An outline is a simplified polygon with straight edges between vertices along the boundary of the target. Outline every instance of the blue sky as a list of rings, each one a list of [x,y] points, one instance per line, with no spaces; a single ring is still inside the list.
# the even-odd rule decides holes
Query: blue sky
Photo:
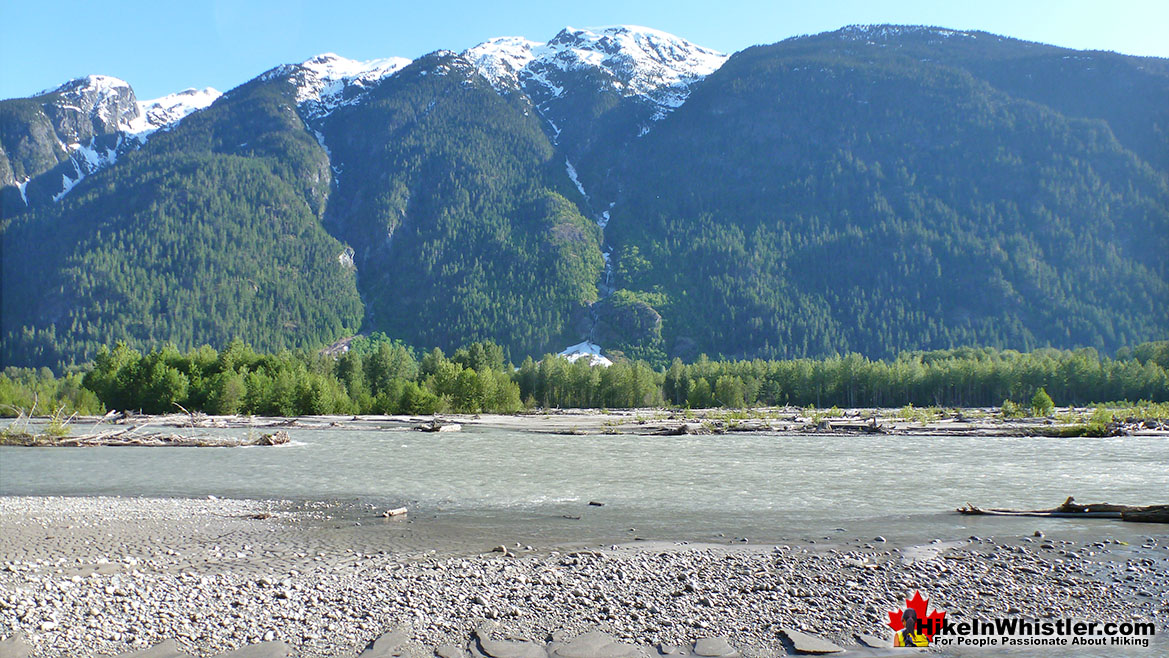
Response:
[[[186,88],[211,86],[225,91],[280,63],[298,62],[325,51],[356,59],[401,56],[413,58],[436,49],[462,50],[494,36],[516,35],[547,41],[563,26],[586,27],[619,24],[645,25],[670,32],[699,44],[728,52],[797,35],[833,30],[852,23],[928,24],[960,29],[976,29],[1074,48],[1111,50],[1131,54],[1169,57],[1169,0],[983,0],[959,3],[949,0],[825,0],[779,1],[603,0],[507,2],[448,0],[443,2],[314,0],[107,0],[0,0],[0,98],[25,96],[87,73],[101,73],[129,80],[140,99],[153,98]]]

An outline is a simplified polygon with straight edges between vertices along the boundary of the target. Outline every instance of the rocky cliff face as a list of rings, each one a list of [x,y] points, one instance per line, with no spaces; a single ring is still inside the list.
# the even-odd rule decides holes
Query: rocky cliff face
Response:
[[[4,136],[0,140],[0,186],[19,185],[55,167],[81,148],[92,145],[95,138],[116,133],[139,116],[140,112],[135,94],[128,83],[108,76],[93,75],[68,82],[57,88],[27,99],[16,99],[0,103],[0,124]]]
[[[138,117],[139,110],[134,92],[127,82],[107,76],[92,75],[87,77],[71,81],[60,87],[50,96],[51,100],[43,105],[58,134],[67,145],[86,141],[96,136],[116,132],[124,124]]]
[[[29,98],[0,101],[0,202],[6,214],[11,215],[40,204],[59,201],[83,178],[113,164],[121,154],[141,147],[151,135],[160,130],[168,130],[188,115],[209,105],[221,95],[216,89],[188,89],[153,100],[139,101],[129,83],[109,76],[92,75],[70,81],[58,87]]]

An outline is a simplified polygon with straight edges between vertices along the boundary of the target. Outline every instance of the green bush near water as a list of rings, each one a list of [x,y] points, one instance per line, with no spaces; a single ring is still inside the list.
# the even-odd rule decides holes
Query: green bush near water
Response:
[[[1054,403],[1052,399],[1047,393],[1044,388],[1040,387],[1031,399],[1031,408],[1034,415],[1040,417],[1045,417],[1051,414],[1054,408]]]
[[[1021,418],[1025,415],[1021,406],[1009,399],[1005,399],[1000,408],[1000,414],[1004,419],[1009,418]]]
[[[44,415],[63,414],[95,415],[105,413],[106,408],[96,394],[82,385],[82,373],[72,372],[57,378],[47,367],[38,369],[7,367],[0,374],[0,416],[11,417],[19,415],[22,411],[28,414]]]

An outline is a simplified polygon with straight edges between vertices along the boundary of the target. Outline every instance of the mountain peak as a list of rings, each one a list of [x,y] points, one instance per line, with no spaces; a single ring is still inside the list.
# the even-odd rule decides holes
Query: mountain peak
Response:
[[[410,59],[398,57],[383,58],[363,61],[349,59],[331,52],[317,55],[301,63],[301,67],[312,71],[323,79],[332,80],[354,80],[369,81],[383,78],[395,72],[410,63]]]
[[[461,55],[473,64],[486,79],[497,89],[510,85],[517,85],[520,71],[535,58],[535,50],[544,45],[518,36],[506,36],[491,39],[465,51]]]
[[[134,92],[129,83],[116,77],[95,74],[73,79],[55,88],[42,92],[41,96],[48,96],[45,109],[55,116],[59,131],[65,139],[66,144],[82,143],[97,134],[116,132],[122,125],[140,116]]]
[[[55,93],[68,94],[75,94],[87,92],[98,93],[108,93],[131,88],[128,82],[116,77],[97,74],[92,74],[70,80],[54,88],[46,90],[41,94]]]
[[[344,60],[348,61],[347,58],[343,58],[335,53],[329,52],[325,52],[317,55],[303,62],[302,65],[307,66],[314,64],[328,64],[340,60]]]
[[[326,115],[339,106],[352,103],[370,86],[395,73],[411,63],[410,59],[399,57],[383,58],[363,61],[349,59],[333,53],[321,53],[293,67],[279,67],[273,71],[289,75],[289,80],[297,89],[297,103],[305,108],[311,117],[318,118]]]
[[[558,72],[592,69],[601,72],[614,90],[624,96],[641,97],[663,108],[676,108],[686,99],[689,85],[719,68],[728,59],[726,55],[661,31],[634,25],[619,25],[588,29],[565,27],[546,43],[535,42],[521,37],[502,37],[479,44],[463,53],[497,89],[520,87],[544,97],[558,97],[563,89],[554,79]]]
[[[650,42],[678,44],[688,49],[709,50],[695,45],[680,37],[660,30],[636,25],[613,25],[588,28],[575,28],[567,25],[550,41],[548,45],[565,45],[569,44],[586,47],[591,46],[598,49],[615,52],[634,43],[646,43]]]

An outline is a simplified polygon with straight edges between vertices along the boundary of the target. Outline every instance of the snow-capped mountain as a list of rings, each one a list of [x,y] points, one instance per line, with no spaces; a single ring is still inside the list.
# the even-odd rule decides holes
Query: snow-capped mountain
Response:
[[[628,141],[647,134],[657,122],[682,105],[690,95],[692,86],[722,66],[728,56],[664,32],[639,26],[613,26],[592,30],[566,27],[545,44],[520,37],[502,37],[479,44],[461,54],[502,94],[520,93],[527,96],[546,125],[550,139],[563,149],[565,172],[584,201],[585,209],[602,230],[607,226],[616,203],[615,190],[608,178],[617,162],[611,154],[622,151]],[[562,355],[572,360],[588,356],[593,364],[609,362],[600,355],[600,347],[587,341],[563,350]],[[602,252],[609,273],[609,253]],[[577,163],[592,175],[582,176]]]
[[[664,32],[640,26],[616,26],[592,29],[565,28],[544,44],[521,37],[503,37],[490,40],[461,53],[500,94],[521,94],[530,99],[552,142],[564,150],[566,173],[587,204],[589,212],[603,229],[615,203],[615,189],[608,178],[613,166],[612,154],[623,150],[625,142],[646,135],[657,122],[682,105],[689,96],[694,85],[722,66],[728,56]]]
[[[61,174],[61,189],[53,195],[53,201],[59,201],[83,178],[113,164],[121,154],[141,147],[152,134],[160,130],[168,130],[190,114],[208,106],[222,94],[211,87],[198,90],[191,88],[153,100],[136,102],[115,115],[116,103],[109,102],[115,92],[121,94],[126,93],[133,99],[133,91],[127,83],[119,81],[120,85],[105,92],[106,99],[94,107],[90,114],[99,114],[103,121],[117,117],[116,132],[97,134],[85,142],[78,141],[68,144],[69,158],[68,164],[72,169]]]
[[[62,174],[62,190],[53,196],[53,201],[59,201],[83,178],[113,164],[121,154],[141,147],[151,135],[158,131],[171,129],[187,116],[212,104],[222,93],[209,87],[201,90],[191,88],[153,100],[135,102],[136,113],[127,111],[123,113],[113,136],[96,136],[86,143],[69,143],[70,159],[75,175]]]
[[[191,88],[153,100],[138,101],[130,83],[117,78],[101,75],[92,75],[70,81],[54,89],[47,90],[39,95],[47,98],[43,105],[44,111],[59,118],[54,123],[66,148],[85,144],[94,137],[120,132],[135,136],[141,141],[155,131],[171,127],[191,113],[207,107],[222,94],[213,88],[199,90]]]
[[[655,118],[661,118],[669,111],[681,105],[689,95],[690,85],[710,74],[725,62],[727,56],[664,32],[637,26],[616,26],[590,30],[567,27],[545,44],[518,37],[503,37],[487,41],[463,53],[498,90],[522,89],[539,105],[553,104],[565,94],[565,72],[583,72],[598,75],[603,84],[623,97],[631,97],[656,105]]]
[[[17,186],[22,202],[29,205],[28,182],[42,174],[49,180],[37,185],[39,197],[59,201],[84,177],[113,164],[122,153],[139,148],[153,132],[171,128],[185,117],[211,104],[221,93],[211,88],[201,90],[189,89],[154,100],[138,101],[130,84],[112,76],[90,75],[42,92],[32,99],[39,101],[39,111],[24,119],[38,127],[30,131],[33,139],[8,158],[7,167],[0,166],[0,184]]]
[[[528,95],[555,142],[566,126],[579,132],[596,131],[596,127],[582,124],[577,98],[611,92],[641,108],[635,118],[623,118],[621,133],[644,134],[653,122],[684,103],[693,84],[721,66],[727,56],[669,34],[644,27],[618,26],[593,30],[565,28],[546,43],[518,37],[495,38],[462,53],[456,64],[477,70],[501,93],[519,92]],[[0,164],[0,185],[18,186],[23,203],[30,203],[24,189],[31,180],[52,170],[54,182],[38,185],[38,198],[62,199],[82,178],[114,163],[121,153],[141,147],[154,132],[171,129],[185,117],[207,107],[222,95],[216,89],[188,89],[153,100],[138,101],[130,84],[112,76],[90,75],[42,92],[42,122],[52,128],[29,131],[46,137],[22,158],[7,154],[11,161]],[[319,125],[338,107],[360,103],[371,89],[412,62],[400,56],[359,62],[326,52],[301,63],[279,66],[259,76],[261,80],[283,78],[294,86],[299,113],[323,145]]]
[[[357,103],[372,86],[411,63],[410,59],[398,57],[362,61],[348,59],[332,53],[323,53],[297,65],[282,65],[264,74],[261,79],[284,77],[295,87],[298,106],[307,120],[321,119],[338,107]]]
[[[55,88],[46,90],[31,98],[32,104],[25,104],[23,110],[5,114],[6,131],[28,134],[15,144],[5,140],[4,160],[0,164],[0,184],[17,186],[21,200],[28,204],[27,185],[33,179],[54,169],[66,172],[56,185],[49,185],[49,196],[58,198],[86,173],[106,165],[115,159],[120,138],[116,137],[125,126],[139,117],[140,111],[133,89],[127,82],[110,76],[92,75],[69,81]]]

